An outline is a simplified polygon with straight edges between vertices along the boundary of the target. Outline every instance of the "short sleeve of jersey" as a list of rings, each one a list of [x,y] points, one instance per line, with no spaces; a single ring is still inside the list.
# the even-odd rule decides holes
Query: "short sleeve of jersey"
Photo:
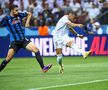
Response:
[[[69,17],[65,16],[64,17],[62,22],[65,24],[68,22],[72,22],[67,18]],[[71,28],[69,25],[68,28]]]
[[[18,16],[22,19],[28,15],[26,11],[25,13],[19,13]]]
[[[63,19],[63,21],[66,25],[66,22],[71,22],[66,15]]]
[[[6,26],[6,17],[4,17],[0,22],[0,27],[2,27]]]

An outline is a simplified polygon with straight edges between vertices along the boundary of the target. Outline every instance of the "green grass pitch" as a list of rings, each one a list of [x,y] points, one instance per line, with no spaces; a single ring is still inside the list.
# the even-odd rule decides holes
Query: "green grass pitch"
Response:
[[[108,90],[108,56],[96,56],[94,57],[88,57],[88,58],[84,60],[82,57],[64,57],[64,61],[63,59],[64,65],[64,74],[59,74],[58,69],[59,71],[59,68],[56,61],[56,57],[44,57],[44,60],[45,64],[53,63],[53,66],[49,72],[45,73],[42,72],[40,68],[40,67],[35,59],[36,58],[13,58],[13,59],[1,73],[0,71],[0,90]],[[2,59],[0,59],[0,62],[2,62]]]

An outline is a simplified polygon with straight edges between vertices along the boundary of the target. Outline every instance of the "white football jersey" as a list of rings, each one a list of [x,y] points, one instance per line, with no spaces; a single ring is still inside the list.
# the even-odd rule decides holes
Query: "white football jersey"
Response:
[[[69,27],[66,23],[67,22],[72,22],[68,19],[68,15],[65,15],[62,17],[61,18],[57,23],[55,28],[52,32],[52,35],[55,35],[59,37],[63,36],[68,33]]]

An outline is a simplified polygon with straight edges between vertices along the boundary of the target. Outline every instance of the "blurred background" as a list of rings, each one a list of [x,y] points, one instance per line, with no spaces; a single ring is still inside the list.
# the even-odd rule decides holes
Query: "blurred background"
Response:
[[[66,14],[68,14],[69,11],[75,11],[77,15],[77,19],[76,22],[81,23],[85,25],[84,31],[86,31],[86,33],[93,34],[108,34],[107,23],[108,25],[108,0],[0,0],[0,21],[5,15],[9,14],[9,7],[13,4],[18,5],[20,12],[24,12],[29,11],[32,13],[32,18],[30,24],[32,28],[33,26],[35,30],[36,29],[38,28],[39,32],[39,34],[42,34],[40,26],[45,26],[44,29],[49,29],[47,33],[45,34],[50,34],[51,29],[52,30],[51,26],[55,26],[60,17],[61,17]],[[38,35],[38,33],[35,33],[35,35]]]
[[[100,40],[105,40],[105,42],[104,46],[106,51],[105,55],[107,54],[108,42],[107,43],[108,35],[108,0],[0,0],[0,19],[1,21],[3,17],[9,14],[9,7],[14,4],[14,5],[18,5],[20,13],[21,12],[26,12],[28,11],[32,13],[32,17],[30,23],[30,27],[25,29],[25,34],[30,40],[32,36],[35,40],[34,43],[36,42],[35,38],[41,38],[40,36],[46,37],[49,38],[47,39],[52,38],[51,33],[54,29],[57,22],[61,17],[71,11],[75,11],[77,15],[77,17],[75,23],[79,23],[84,24],[84,26],[83,28],[79,28],[79,27],[74,28],[77,32],[86,36],[87,36],[88,41],[84,41],[87,43],[87,48],[86,46],[84,50],[88,50],[92,48],[93,49],[91,45],[92,45],[92,41],[93,41],[95,36],[99,36],[100,37],[99,43],[100,47],[99,48],[101,47],[101,43],[102,43]],[[0,28],[0,40],[5,43],[3,44],[2,42],[0,49],[0,51],[6,51],[2,54],[5,54],[3,55],[0,53],[0,56],[4,56],[5,56],[7,51],[2,48],[2,45],[7,45],[8,48],[8,43],[10,43],[5,41],[10,41],[6,39],[8,39],[9,33],[6,29],[4,26],[4,28]],[[46,41],[47,44],[45,45],[49,45],[49,43],[50,42]],[[72,33],[69,32],[69,35],[72,36]],[[45,48],[48,50],[45,50],[49,52],[49,48]],[[23,24],[25,23],[26,19],[24,19]],[[82,41],[78,42],[80,43],[84,42]],[[102,39],[104,37],[107,39]],[[82,47],[80,44],[78,45]],[[76,38],[75,35],[74,37]],[[4,39],[5,39],[7,40],[3,40]],[[90,40],[89,38],[90,36]],[[6,37],[8,38],[5,38]],[[32,40],[33,42],[33,39]],[[40,42],[40,39],[39,40]],[[97,42],[97,39],[96,40]]]

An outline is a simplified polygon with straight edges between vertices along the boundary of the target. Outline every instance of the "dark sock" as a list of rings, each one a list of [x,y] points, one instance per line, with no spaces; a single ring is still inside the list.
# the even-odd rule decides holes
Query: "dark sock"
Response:
[[[39,51],[35,53],[36,58],[42,69],[44,68],[44,66],[42,56],[41,56]]]
[[[2,71],[5,67],[7,65],[8,61],[4,60],[1,64],[0,67],[0,71]]]

